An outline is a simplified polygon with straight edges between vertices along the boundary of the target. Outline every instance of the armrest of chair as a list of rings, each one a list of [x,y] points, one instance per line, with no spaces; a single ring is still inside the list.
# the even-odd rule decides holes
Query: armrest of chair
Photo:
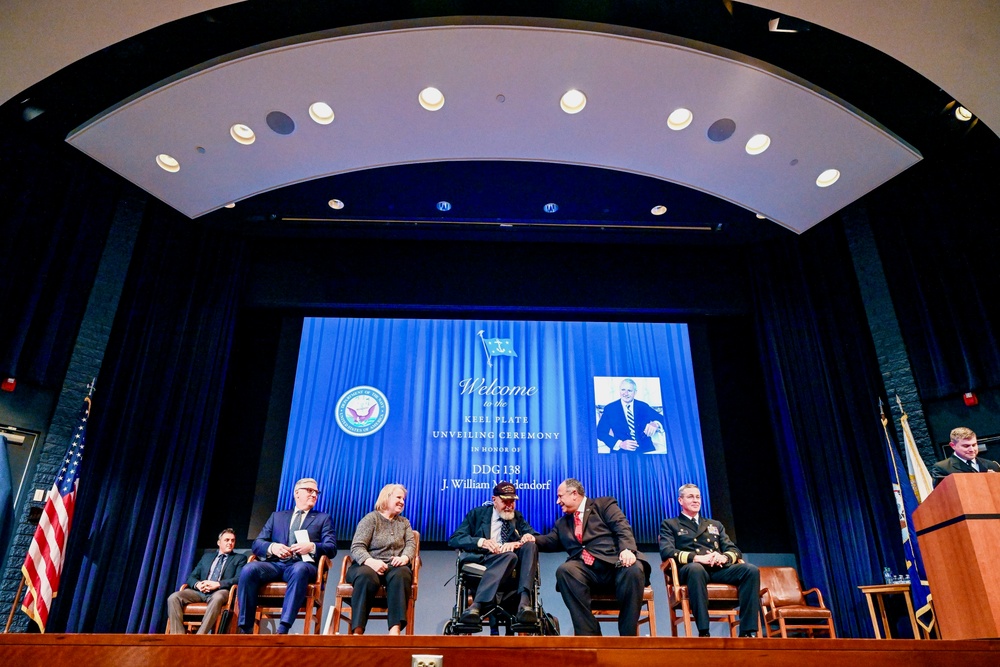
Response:
[[[769,613],[769,609],[771,601],[770,596],[769,589],[765,587],[765,588],[760,589],[759,593],[761,610],[765,616]]]
[[[190,586],[186,583],[185,583],[183,584],[182,584],[178,590],[178,591],[182,591],[188,589],[189,587]]]
[[[346,574],[349,567],[353,562],[352,557],[348,554],[343,557],[339,581],[338,582],[338,586],[341,585],[346,584]]]
[[[661,563],[661,569],[664,573],[666,578],[669,570],[669,579],[668,583],[675,587],[680,587],[678,569],[677,564],[673,558],[668,558]]]
[[[319,560],[317,564],[317,573],[316,584],[322,588],[325,583],[328,571],[331,563],[328,557],[324,555]]]
[[[810,594],[815,593],[817,597],[818,603],[819,608],[825,608],[822,594],[819,589],[814,587],[810,589],[803,591],[802,595],[804,597]]]

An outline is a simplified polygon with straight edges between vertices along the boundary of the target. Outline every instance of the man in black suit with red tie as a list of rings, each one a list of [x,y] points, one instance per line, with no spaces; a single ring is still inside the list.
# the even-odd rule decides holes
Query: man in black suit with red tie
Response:
[[[934,464],[929,471],[935,487],[946,477],[951,474],[958,473],[1000,472],[1000,464],[991,460],[978,457],[978,443],[976,434],[970,429],[966,427],[959,427],[952,430],[950,436],[950,445],[954,453],[949,458]]]
[[[709,621],[707,584],[711,582],[735,585],[738,591],[740,615],[739,633],[741,637],[756,637],[760,604],[759,597],[760,581],[758,567],[748,563],[739,563],[742,554],[729,538],[720,522],[700,516],[701,502],[700,490],[694,484],[685,484],[678,489],[681,513],[678,517],[664,520],[660,526],[659,545],[662,560],[673,558],[678,563],[680,583],[687,586],[690,603],[700,636],[709,636]]]
[[[556,571],[557,587],[571,616],[575,636],[599,636],[603,633],[591,610],[593,587],[614,585],[616,597],[621,603],[618,625],[620,636],[637,636],[644,588],[649,582],[650,565],[637,549],[631,526],[613,497],[587,498],[582,483],[569,477],[558,486],[558,502],[564,514],[547,535],[536,536],[535,541],[539,551],[548,552],[566,550],[568,558]]]

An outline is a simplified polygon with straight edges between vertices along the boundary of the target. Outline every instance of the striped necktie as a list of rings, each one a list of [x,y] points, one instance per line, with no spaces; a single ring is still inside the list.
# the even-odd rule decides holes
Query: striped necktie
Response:
[[[634,440],[636,431],[635,432],[635,427],[632,403],[627,403],[625,414],[630,437],[630,439]]]

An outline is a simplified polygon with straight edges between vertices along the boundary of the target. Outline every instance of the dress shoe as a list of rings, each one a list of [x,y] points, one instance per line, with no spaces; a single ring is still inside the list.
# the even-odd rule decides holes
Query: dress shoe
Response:
[[[290,626],[283,624],[279,624],[275,634],[284,635],[289,634]]]
[[[464,611],[460,618],[460,623],[463,625],[472,625],[481,624],[481,613],[479,603],[473,603]]]
[[[755,631],[748,631],[744,632],[740,632],[739,637],[744,638],[742,637],[749,638],[756,638],[757,636],[757,632]]]
[[[537,616],[534,609],[528,605],[519,607],[516,616],[516,622],[520,624],[533,624],[537,622]]]
[[[710,630],[699,630],[699,637],[711,637]]]

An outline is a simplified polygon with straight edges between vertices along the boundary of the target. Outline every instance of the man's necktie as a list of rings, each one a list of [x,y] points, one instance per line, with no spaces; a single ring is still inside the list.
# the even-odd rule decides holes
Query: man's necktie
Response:
[[[304,514],[302,510],[296,510],[293,516],[289,533],[288,544],[290,546],[296,543],[295,532],[301,529]]]
[[[574,513],[575,525],[574,533],[578,542],[583,543],[583,529],[581,512]],[[591,566],[594,562],[594,556],[591,554],[584,548],[582,551],[582,558],[586,565]]]
[[[976,459],[969,460],[969,464],[975,472],[979,472],[980,470],[978,465]]]
[[[503,544],[511,541],[512,529],[511,522],[507,520],[501,520],[500,537],[500,543]]]
[[[227,554],[219,554],[213,564],[208,580],[211,581],[221,581],[221,575],[224,569],[225,563],[227,558]]]
[[[631,403],[626,405],[626,409],[625,414],[630,437],[634,441],[636,432],[635,427],[634,417]]]

